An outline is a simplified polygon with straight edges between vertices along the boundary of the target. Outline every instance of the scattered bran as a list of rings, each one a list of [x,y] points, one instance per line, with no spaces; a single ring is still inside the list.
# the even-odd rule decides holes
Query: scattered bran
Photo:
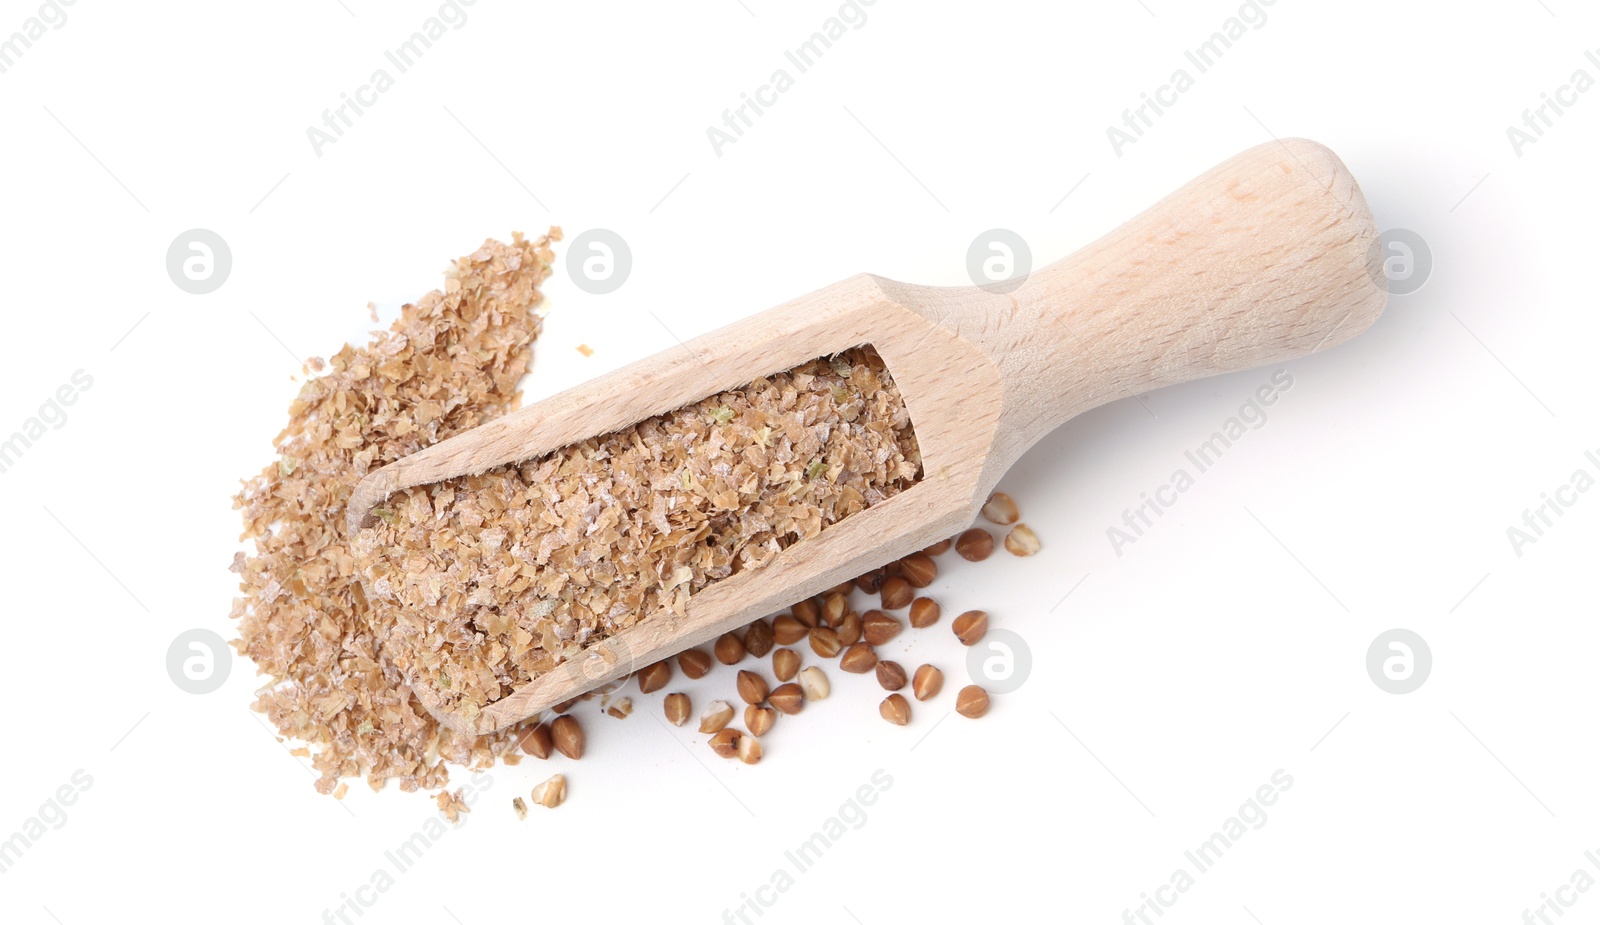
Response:
[[[541,330],[539,285],[550,275],[559,228],[531,241],[517,234],[509,245],[490,240],[447,270],[445,287],[404,308],[395,324],[359,349],[347,345],[328,361],[328,372],[307,381],[290,408],[289,424],[274,442],[279,458],[248,480],[235,500],[254,554],[237,553],[232,566],[243,594],[231,608],[240,636],[232,645],[268,677],[254,704],[283,736],[310,745],[320,793],[333,793],[341,778],[364,776],[375,790],[396,779],[402,790],[442,788],[448,779],[447,763],[482,769],[516,741],[517,728],[477,739],[454,734],[427,714],[383,652],[381,638],[372,631],[345,524],[344,505],[357,482],[372,470],[497,417],[516,406],[518,381],[529,367],[532,343]]]

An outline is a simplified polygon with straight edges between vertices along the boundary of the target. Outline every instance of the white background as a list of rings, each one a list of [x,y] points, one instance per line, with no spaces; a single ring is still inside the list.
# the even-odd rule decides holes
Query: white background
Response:
[[[1384,227],[1414,229],[1432,246],[1433,276],[1351,344],[1287,365],[1295,386],[1144,538],[1117,556],[1105,533],[1271,374],[1255,370],[1124,400],[1072,421],[1033,450],[1004,481],[1045,543],[1038,558],[951,564],[932,591],[951,612],[982,606],[1031,648],[1032,675],[980,722],[946,717],[956,683],[901,730],[880,721],[871,679],[835,674],[835,697],[779,724],[758,767],[717,760],[694,733],[662,726],[658,693],[622,722],[589,713],[586,759],[497,769],[476,810],[364,912],[361,922],[721,921],[880,767],[894,784],[759,920],[854,923],[1028,919],[1116,923],[1280,768],[1295,781],[1266,817],[1166,912],[1162,923],[1517,922],[1600,849],[1595,771],[1594,572],[1600,493],[1589,492],[1519,557],[1505,532],[1600,449],[1593,381],[1597,92],[1588,92],[1519,158],[1505,132],[1600,50],[1600,15],[1576,0],[1476,3],[1282,0],[1120,158],[1105,133],[1239,8],[1232,0],[958,4],[881,0],[737,142],[717,156],[705,135],[839,7],[830,0],[557,5],[484,0],[319,158],[305,135],[439,7],[432,0],[126,4],[80,0],[0,78],[6,333],[0,432],[10,433],[79,368],[94,378],[68,416],[1,476],[7,665],[0,679],[10,717],[0,790],[0,839],[15,831],[79,768],[94,784],[0,879],[0,917],[9,923],[116,921],[136,911],[167,922],[320,922],[434,812],[428,797],[354,786],[343,804],[313,793],[311,775],[247,708],[258,679],[241,659],[218,693],[189,696],[167,678],[167,645],[196,626],[229,636],[237,481],[268,462],[304,357],[328,354],[366,329],[366,303],[415,299],[488,235],[610,227],[632,244],[634,273],[615,295],[585,296],[559,271],[528,391],[534,399],[863,269],[919,283],[965,284],[965,248],[985,228],[1015,229],[1043,263],[1087,243],[1214,162],[1273,137],[1312,136],[1343,155]],[[1435,668],[1415,694],[1380,692],[1363,665],[1376,634],[1399,625],[1427,638]],[[186,295],[165,274],[167,245],[198,226],[232,245],[232,277],[212,295]],[[569,803],[518,822],[508,803],[559,766],[570,778]],[[947,621],[899,657],[964,674]],[[0,37],[36,13],[35,0],[2,0]],[[688,687],[699,704],[733,692],[727,672]],[[1600,914],[1600,893],[1567,893],[1581,922]]]

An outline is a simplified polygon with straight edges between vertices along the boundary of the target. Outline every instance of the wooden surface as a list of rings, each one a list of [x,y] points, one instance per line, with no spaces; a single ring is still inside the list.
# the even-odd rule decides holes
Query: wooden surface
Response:
[[[654,613],[573,661],[560,665],[470,719],[440,710],[430,688],[417,684],[418,698],[445,724],[464,731],[487,733],[693,645],[697,645],[966,528],[1002,474],[1037,440],[1076,414],[1115,399],[1196,378],[1273,363],[1337,345],[1369,327],[1385,307],[1372,218],[1355,180],[1332,152],[1314,142],[1287,139],[1252,148],[1209,171],[1087,248],[1038,271],[1009,295],[969,287],[925,287],[860,275],[675,347],[388,465],[360,482],[346,514],[354,528],[392,491],[540,456],[827,354],[870,342],[879,352],[905,398],[924,461],[924,478],[913,487],[781,552],[768,565],[712,584],[692,597],[685,615]]]

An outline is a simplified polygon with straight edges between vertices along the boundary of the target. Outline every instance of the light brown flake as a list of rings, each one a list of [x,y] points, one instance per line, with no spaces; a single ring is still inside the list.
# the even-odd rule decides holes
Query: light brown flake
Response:
[[[470,812],[470,808],[464,799],[464,792],[461,787],[453,792],[447,791],[440,791],[436,796],[436,804],[443,815],[452,823],[459,822],[461,814]]]
[[[869,348],[858,348],[767,377],[543,457],[470,476],[400,491],[382,503],[376,523],[356,538],[356,564],[367,590],[371,625],[400,673],[432,688],[440,707],[471,716],[537,677],[653,614],[682,614],[691,596],[713,582],[763,565],[784,548],[905,489],[920,476],[920,457],[904,404],[881,359]],[[728,633],[715,648],[721,662],[733,664],[745,653],[738,636]],[[758,656],[772,647],[762,626]]]
[[[517,382],[529,367],[532,343],[541,329],[539,285],[551,272],[558,229],[531,241],[517,234],[509,244],[490,241],[446,270],[446,286],[404,307],[398,320],[361,347],[346,346],[327,359],[327,372],[305,382],[289,408],[288,424],[274,441],[275,459],[244,484],[235,501],[251,551],[233,558],[241,593],[231,609],[240,636],[232,645],[266,677],[254,705],[282,735],[310,747],[320,793],[333,793],[342,779],[363,777],[376,789],[393,780],[405,791],[435,790],[448,782],[447,763],[475,769],[487,767],[521,735],[517,728],[482,738],[463,737],[444,728],[415,700],[402,672],[387,659],[368,619],[369,599],[358,580],[344,515],[345,501],[356,483],[370,471],[499,416],[517,406]]]

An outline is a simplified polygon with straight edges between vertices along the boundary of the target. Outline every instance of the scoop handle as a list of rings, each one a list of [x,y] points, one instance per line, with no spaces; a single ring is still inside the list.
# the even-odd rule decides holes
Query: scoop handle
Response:
[[[962,335],[979,343],[1000,367],[1005,395],[1002,430],[1012,458],[1075,414],[1115,399],[1202,377],[1280,362],[1339,344],[1368,328],[1383,311],[1387,295],[1373,218],[1354,178],[1333,151],[1312,141],[1295,139],[1266,143],[1218,165],[1088,247],[1034,273],[1010,294],[966,290]]]

